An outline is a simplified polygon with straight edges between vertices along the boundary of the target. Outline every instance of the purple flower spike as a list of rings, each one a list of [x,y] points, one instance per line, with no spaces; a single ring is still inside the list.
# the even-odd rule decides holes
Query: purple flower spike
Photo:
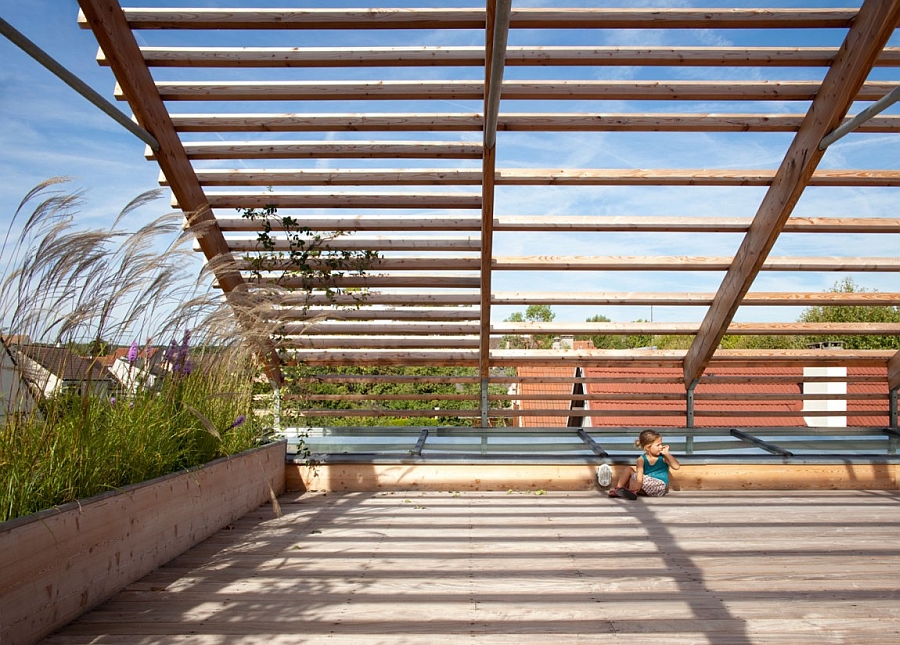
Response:
[[[128,352],[127,357],[129,364],[134,364],[137,358],[138,354],[138,346],[136,340],[131,343],[131,345]]]
[[[178,351],[178,347],[176,342],[174,338],[164,353],[164,360],[172,366],[176,362]]]
[[[116,398],[115,397],[111,397],[110,400],[110,404],[111,406],[115,406],[116,402]]]
[[[236,419],[229,427],[228,429],[230,429],[238,427],[244,424],[246,420],[246,416],[244,414],[240,414]]]

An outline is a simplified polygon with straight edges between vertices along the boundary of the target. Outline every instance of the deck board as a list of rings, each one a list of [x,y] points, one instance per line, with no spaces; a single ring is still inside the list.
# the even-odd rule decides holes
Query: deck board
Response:
[[[900,493],[891,491],[677,492],[663,499],[613,500],[592,492],[511,492],[400,492],[288,495],[281,498],[283,516],[276,518],[269,506],[258,509],[119,593],[114,598],[44,641],[45,645],[195,643],[199,645],[313,643],[438,643],[453,635],[480,644],[639,642],[645,638],[664,645],[709,644],[900,643],[900,546]]]

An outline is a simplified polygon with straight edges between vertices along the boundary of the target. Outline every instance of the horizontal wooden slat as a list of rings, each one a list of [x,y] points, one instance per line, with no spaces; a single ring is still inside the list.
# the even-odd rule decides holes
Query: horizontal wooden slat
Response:
[[[483,119],[479,113],[336,113],[318,114],[296,113],[273,114],[259,113],[199,114],[184,114],[172,113],[172,120],[176,130],[183,132],[304,132],[349,131],[480,131],[483,126]]]
[[[686,232],[745,233],[749,228],[751,218],[714,217],[710,218],[642,216],[638,217],[608,216],[501,216],[495,219],[494,231],[560,231],[633,232]],[[782,229],[782,233],[900,233],[900,219],[891,217],[876,218],[820,217],[790,217]]]
[[[769,186],[776,171],[747,170],[671,169],[648,170],[618,169],[580,169],[576,170],[540,169],[499,169],[495,180],[498,185],[616,185],[687,186],[691,185],[714,186]],[[812,186],[900,186],[900,171],[888,170],[861,170],[818,170],[808,182]]]
[[[478,350],[447,351],[426,349],[414,351],[380,350],[357,351],[345,350],[296,349],[288,351],[288,357],[291,362],[313,366],[372,365],[424,366],[431,365],[474,367],[478,365]]]
[[[439,293],[424,291],[417,291],[413,289],[400,292],[381,291],[377,292],[368,292],[361,294],[332,294],[328,295],[314,292],[297,294],[286,292],[273,301],[278,305],[299,307],[329,305],[356,307],[363,302],[368,305],[441,305],[448,306],[477,305],[480,301],[480,297],[476,290],[468,293],[463,291],[452,293]]]
[[[520,232],[584,231],[589,232],[680,232],[746,233],[752,219],[736,217],[709,217],[643,216],[636,217],[591,215],[571,216],[548,215],[532,216],[501,216],[494,217],[493,231]],[[417,231],[424,230],[447,231],[478,231],[482,225],[479,217],[422,217],[356,216],[346,217],[332,216],[328,217],[303,217],[302,227],[319,231]],[[791,217],[781,231],[786,233],[900,233],[900,218],[886,217],[855,218],[841,217]],[[259,222],[246,218],[219,216],[216,221],[223,232],[238,232],[257,231],[260,226]],[[270,223],[274,231],[283,230],[275,221]],[[210,171],[197,172],[199,178],[207,177]]]
[[[479,113],[436,113],[428,114],[394,113],[311,114],[307,113],[282,113],[185,114],[173,113],[172,120],[176,130],[183,132],[306,132],[339,131],[479,131],[484,127]],[[624,113],[499,113],[497,127],[499,131],[647,131],[774,132],[796,132],[804,115],[792,114],[701,114],[679,113],[640,114]],[[885,115],[872,118],[861,125],[856,132],[900,132],[900,116]]]
[[[609,322],[579,323],[505,322],[491,324],[490,333],[496,335],[648,335],[695,335],[699,328],[699,323],[634,322],[624,323]],[[900,335],[900,323],[747,323],[731,322],[726,333],[733,335]]]
[[[441,169],[402,169],[380,170],[348,169],[307,170],[303,169],[205,169],[196,171],[198,181],[205,186],[345,186],[448,185],[478,185],[482,177],[481,170]],[[166,185],[162,175],[160,184]],[[481,156],[480,147],[477,156]],[[471,156],[460,158],[476,158]]]
[[[279,208],[364,208],[381,209],[385,208],[398,209],[410,208],[419,209],[479,209],[481,205],[481,193],[373,193],[351,192],[282,192],[278,193],[244,192],[206,192],[211,208],[235,209],[246,208],[257,208],[270,205]]]
[[[431,375],[376,374],[329,374],[325,373],[309,377],[298,375],[297,382],[343,382],[359,384],[411,383],[424,382],[442,384],[480,384],[480,378],[476,376],[471,377],[461,376]]]
[[[320,82],[306,81],[207,81],[165,81],[156,83],[161,98],[167,101],[364,100],[483,100],[483,89],[481,81],[424,81],[381,81],[377,82],[343,81]],[[725,83],[717,81],[507,81],[502,84],[501,100],[619,100],[740,101],[808,101],[813,99],[820,86],[816,81],[729,81]],[[856,98],[862,101],[876,101],[900,85],[896,82],[871,81],[864,84]],[[115,91],[116,98],[125,100],[118,85]]]
[[[685,412],[669,409],[635,409],[631,408],[594,410],[581,408],[571,409],[548,408],[544,409],[495,409],[488,410],[487,415],[492,418],[512,418],[545,416],[550,417],[571,417],[602,418],[611,416],[622,417],[685,417]],[[441,409],[437,411],[431,408],[408,409],[358,408],[354,409],[304,409],[299,412],[300,417],[333,417],[386,416],[394,417],[437,416],[468,418],[480,416],[479,409]],[[833,411],[809,411],[774,409],[752,410],[705,410],[699,408],[694,411],[695,417],[716,418],[826,418],[836,416],[846,416],[847,412]]]
[[[820,401],[843,400],[872,401],[887,401],[889,397],[887,389],[882,393],[859,393],[827,394],[781,393],[768,393],[742,392],[738,395],[732,392],[720,393],[705,393],[700,390],[695,390],[694,401],[719,401],[734,402],[739,395],[740,401]],[[687,397],[686,392],[669,392],[647,393],[633,393],[589,394],[591,395],[541,393],[489,395],[489,400],[504,401],[654,401],[685,401]]]
[[[435,348],[448,350],[453,349],[477,349],[479,345],[479,339],[475,337],[442,336],[436,337],[377,336],[311,336],[305,333],[298,335],[291,335],[284,338],[279,343],[281,347],[288,348],[345,349],[363,349]]]
[[[315,231],[480,231],[481,218],[468,216],[454,217],[424,217],[411,215],[402,217],[355,215],[357,216],[304,217],[298,220],[300,226]],[[220,216],[216,218],[219,228],[224,232],[244,232],[260,230],[260,222],[248,218]],[[284,227],[277,220],[269,222],[273,231],[283,231]],[[897,226],[900,231],[900,219]]]
[[[129,8],[124,12],[131,29],[484,29],[486,12],[480,9],[388,9],[375,12],[363,9],[196,9],[184,10]],[[653,9],[556,9],[516,8],[510,12],[510,28],[515,29],[638,29],[652,27],[671,29],[753,29],[848,28],[858,11],[854,9],[685,9],[681,8]],[[79,22],[83,27],[87,21],[79,14]]]
[[[342,382],[366,384],[401,383],[478,384],[481,380],[477,377],[468,377],[437,375],[361,374],[323,373],[308,377],[298,376],[298,382]],[[683,384],[683,379],[679,374],[670,377],[658,376],[630,376],[621,374],[615,376],[583,377],[523,376],[519,375],[503,376],[488,376],[489,383],[505,385],[518,383],[533,384],[549,383],[553,384],[626,383],[653,384]],[[704,385],[728,383],[733,384],[764,383],[787,383],[796,384],[798,379],[796,374],[768,374],[736,376],[716,374],[705,374],[694,392],[701,393]],[[880,376],[871,375],[831,376],[804,376],[802,380],[808,383],[844,383],[848,382],[861,383],[886,383],[886,373]],[[728,397],[735,396],[729,393]]]
[[[479,257],[454,257],[440,258],[380,258],[364,264],[365,273],[373,277],[381,276],[391,271],[405,272],[414,271],[478,271],[482,265]],[[276,263],[266,261],[264,270],[253,266],[252,261],[241,259],[234,262],[233,267],[242,272],[259,273],[268,278],[282,272],[289,272],[297,268],[296,264],[286,260]],[[348,273],[355,269],[351,262],[345,268],[333,267],[330,261],[313,259],[303,263],[305,267],[313,271]],[[449,247],[428,249],[436,252],[454,250]],[[402,250],[402,247],[394,246],[390,250]]]
[[[319,47],[315,48],[281,47],[142,47],[141,51],[148,66],[166,67],[345,67],[390,66],[485,66],[484,47],[422,47]],[[596,65],[761,66],[829,66],[838,49],[826,47],[551,47],[509,46],[506,50],[505,66],[540,65]],[[876,62],[876,66],[900,66],[900,50],[887,47]],[[96,57],[100,65],[109,65],[101,49]]]
[[[368,299],[363,297],[358,308],[347,308],[335,309],[313,308],[303,309],[299,308],[267,311],[260,311],[259,316],[288,321],[323,319],[336,320],[418,320],[427,321],[454,320],[479,320],[480,310],[474,307],[412,307],[378,308],[374,306],[361,306],[370,304]]]
[[[498,169],[495,176],[495,185],[636,186],[769,186],[776,171],[746,170],[668,169],[643,170],[623,169]],[[477,185],[483,180],[481,170],[441,169],[402,169],[380,170],[342,169],[316,170],[294,169],[203,169],[196,173],[201,184],[210,186],[251,185],[262,186],[351,185],[360,186],[383,185]],[[455,146],[437,144],[435,149],[423,143],[411,148],[398,144],[330,144],[320,151],[313,144],[308,147],[279,143],[240,146],[210,144],[201,149],[195,144],[186,144],[188,155],[193,159],[236,158],[367,157],[481,158],[480,146]],[[809,181],[810,186],[900,186],[900,171],[888,170],[857,169],[853,170],[820,170]],[[165,186],[165,178],[161,175],[161,183]]]
[[[626,305],[709,306],[715,293],[678,293],[626,292],[575,293],[555,292],[495,292],[492,297],[492,304],[509,305],[549,304],[554,305]],[[742,300],[742,306],[850,306],[854,305],[869,306],[900,306],[900,292],[749,292]]]
[[[575,366],[667,367],[674,370],[680,366],[686,351],[680,350],[491,350],[491,366],[524,366],[554,365],[558,367]],[[711,360],[711,370],[718,365],[736,367],[774,365],[783,366],[814,367],[844,366],[851,367],[884,367],[894,352],[887,350],[846,350],[720,350]],[[477,366],[478,352],[442,352],[438,350],[410,352],[382,350],[359,351],[297,350],[291,352],[292,360],[313,365],[414,365]]]
[[[302,279],[289,277],[280,279],[262,279],[258,281],[247,279],[251,283],[255,282],[267,286],[280,286],[286,289],[304,289],[308,286],[314,289],[335,288],[401,288],[422,289],[433,288],[472,289],[480,287],[480,278],[476,275],[465,274],[459,275],[436,275],[432,273],[416,275],[408,273],[394,275],[390,274],[368,274],[360,276],[353,275],[333,276],[327,284],[322,284],[312,280],[310,284],[305,285]],[[214,283],[217,289],[219,283]]]
[[[686,352],[682,350],[498,350],[491,351],[491,366],[529,366],[552,365],[565,368],[570,365],[591,366],[651,367],[656,366],[672,369],[680,368]],[[778,366],[821,367],[837,366],[856,367],[883,367],[894,353],[890,350],[821,350],[718,350],[711,360],[709,369],[714,371],[717,366],[747,367]]]
[[[345,250],[410,251],[422,250],[435,251],[477,251],[481,247],[478,237],[416,237],[403,238],[384,236],[358,236],[346,235],[323,241],[317,245],[307,237],[303,237],[303,241],[309,241],[310,245],[324,250],[341,251]],[[261,250],[257,240],[244,238],[229,238],[228,244],[231,251],[248,252]],[[271,248],[265,251],[285,252],[291,250],[290,241],[276,234],[271,236]],[[378,266],[378,259],[371,266]]]
[[[236,141],[232,142],[189,142],[184,144],[185,151],[190,159],[204,160],[227,159],[296,159],[319,158],[371,158],[480,159],[482,155],[481,143],[453,142],[403,141]],[[156,159],[151,150],[147,147],[145,155],[148,159]]]
[[[682,401],[687,400],[687,392],[660,392],[656,393],[577,394],[488,394],[488,401]],[[382,394],[375,392],[367,394],[308,394],[301,397],[308,401],[470,401],[480,399],[479,394]],[[885,402],[890,398],[886,387],[883,393],[854,394],[850,393],[840,394],[767,393],[741,392],[740,397],[742,402],[763,401],[872,401]],[[716,392],[704,393],[699,391],[694,394],[694,401],[735,401],[735,394]]]
[[[479,323],[453,322],[423,322],[389,321],[368,322],[358,321],[350,322],[328,321],[320,322],[296,323],[287,323],[279,327],[279,333],[286,335],[295,335],[299,334],[312,335],[392,335],[396,336],[429,335],[478,335],[481,327]]]
[[[342,400],[351,401],[465,401],[480,400],[480,395],[476,394],[441,394],[433,393],[424,395],[408,394],[400,394],[396,395],[380,394],[350,395],[346,394],[334,395],[309,395],[303,398],[309,401],[340,401]]]
[[[732,259],[723,258],[674,256],[668,257],[581,257],[559,256],[534,256],[530,257],[510,257],[494,258],[492,265],[495,271],[542,271],[546,272],[569,271],[726,271]],[[835,271],[858,272],[900,272],[900,258],[869,258],[847,257],[817,258],[770,257],[762,267],[762,271]],[[427,268],[433,270],[477,270],[480,266],[480,258],[385,258],[372,261],[367,271],[384,270],[418,270]],[[288,270],[292,265],[286,260],[284,264],[268,264],[273,270]],[[247,262],[241,260],[235,265],[244,271],[252,269]],[[470,249],[464,243],[454,248],[440,247],[435,250],[449,250]],[[358,245],[354,248],[379,248],[373,243]],[[418,248],[424,247],[427,241],[422,241]]]
[[[645,271],[725,271],[730,266],[731,258],[721,257],[695,257],[691,256],[645,257],[636,256],[624,257],[531,256],[494,258],[493,265],[494,270],[515,271],[587,271],[591,270],[604,271],[622,270]],[[900,271],[900,258],[824,257],[769,257],[761,268],[765,271],[833,271],[888,272]]]
[[[722,114],[674,113],[639,114],[629,113],[500,113],[498,120],[498,131],[543,131],[547,132],[586,131],[651,132],[657,131],[672,132],[796,132],[804,116],[793,114],[765,114],[731,113]],[[897,132],[900,127],[900,116],[877,116],[863,123],[855,132]]]

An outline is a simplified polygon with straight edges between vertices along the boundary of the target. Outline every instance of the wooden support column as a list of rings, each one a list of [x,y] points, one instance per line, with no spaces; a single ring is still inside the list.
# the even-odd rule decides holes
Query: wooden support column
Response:
[[[888,360],[888,386],[890,390],[897,390],[900,386],[900,350]]]
[[[510,15],[511,0],[488,0],[486,5],[485,46],[485,76],[482,184],[481,259],[481,319],[479,365],[482,395],[481,416],[481,427],[488,427],[488,399],[487,392],[490,367],[490,343],[492,248],[496,160],[496,133]]]
[[[701,377],[744,297],[775,243],[779,234],[824,154],[819,148],[822,139],[841,123],[867,77],[876,59],[893,33],[900,17],[900,0],[867,0],[862,6],[779,168],[737,253],[701,325],[699,332],[684,358],[684,382],[688,388]]]
[[[210,206],[156,86],[118,0],[78,0],[88,25],[93,32],[138,122],[159,144],[156,159],[207,260],[212,263],[216,279],[234,308],[237,318],[241,320],[240,292],[245,292],[245,282],[232,263],[228,245],[216,222]],[[280,384],[282,380],[279,358],[273,344],[267,339],[260,342],[260,351],[267,366],[267,375],[273,383]],[[246,331],[252,331],[246,321],[241,321]]]
[[[900,427],[900,413],[898,413],[898,399],[900,399],[900,350],[888,360],[887,372],[888,370],[888,386],[890,394],[890,423],[892,428],[896,428]]]

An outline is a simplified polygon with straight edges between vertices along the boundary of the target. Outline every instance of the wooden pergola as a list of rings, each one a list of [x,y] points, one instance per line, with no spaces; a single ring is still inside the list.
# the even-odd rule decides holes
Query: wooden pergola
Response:
[[[245,315],[248,301],[278,327],[267,353],[270,378],[278,384],[284,361],[316,366],[462,366],[476,369],[481,392],[472,425],[490,425],[489,385],[509,381],[494,368],[527,366],[678,367],[688,407],[709,369],[716,366],[876,367],[884,370],[884,402],[896,427],[900,353],[880,350],[722,350],[724,335],[897,335],[900,324],[736,322],[739,307],[756,307],[776,318],[779,306],[900,305],[900,290],[854,293],[754,290],[760,272],[900,272],[900,252],[880,257],[841,256],[833,250],[845,236],[900,236],[898,212],[793,214],[806,187],[850,187],[864,193],[900,186],[900,168],[845,168],[835,159],[819,168],[838,127],[850,123],[848,136],[898,136],[900,117],[895,111],[852,118],[867,107],[877,112],[900,96],[900,48],[887,46],[900,18],[900,0],[870,0],[848,9],[669,9],[536,7],[518,8],[509,0],[488,0],[486,8],[373,9],[123,9],[117,0],[79,0],[81,25],[92,30],[100,46],[100,62],[115,72],[117,98],[128,102],[136,120],[159,144],[148,150],[214,272],[217,284]],[[700,169],[505,166],[504,141],[527,132],[535,148],[553,152],[579,136],[644,132],[662,152],[685,142],[684,134],[763,133],[784,137],[783,158],[770,169],[736,169],[739,159]],[[762,187],[755,213],[719,204],[720,216],[635,214],[512,213],[515,189],[546,190],[566,206],[567,195],[599,187],[637,190],[695,186],[697,200],[709,201],[709,187]],[[282,272],[253,270],[262,221],[239,217],[236,210],[274,207],[312,235],[342,232],[327,243],[330,250],[377,252],[361,276],[338,267],[324,284],[310,286]],[[516,235],[562,235],[708,235],[710,255],[502,255],[494,250]],[[497,322],[499,307],[534,305],[597,307],[668,307],[685,311],[685,322]],[[693,337],[688,350],[502,349],[496,342],[501,336],[682,335]],[[719,287],[708,292],[636,291],[615,288],[629,272],[719,272]],[[690,30],[724,30],[739,43],[747,33],[776,33],[778,42],[800,42],[813,33],[823,46],[655,46],[661,35]],[[779,256],[772,251],[782,234],[806,236],[829,255]],[[633,46],[558,45],[560,33],[577,34],[587,43],[619,30],[631,30]],[[530,274],[560,271],[559,290],[528,290]],[[272,251],[288,254],[287,235],[275,228]],[[687,80],[672,71],[687,67],[707,80]],[[723,234],[741,240],[732,254],[722,247]],[[479,45],[444,46],[469,33]],[[735,68],[753,68],[752,80],[735,80]],[[342,43],[336,47],[302,46],[329,38]],[[565,284],[567,274],[582,276],[580,290]],[[705,309],[701,323],[689,321],[697,307]],[[516,290],[496,288],[520,276]],[[145,37],[166,46],[140,46]]]

